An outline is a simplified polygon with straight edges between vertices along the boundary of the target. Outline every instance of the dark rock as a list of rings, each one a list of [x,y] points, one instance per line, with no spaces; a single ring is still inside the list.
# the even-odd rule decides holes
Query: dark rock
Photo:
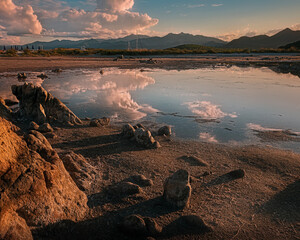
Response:
[[[191,193],[190,177],[189,173],[185,170],[180,169],[171,176],[165,180],[163,197],[171,206],[181,208],[188,207],[189,205]]]
[[[17,103],[19,102],[15,101],[9,99],[5,99],[5,103],[8,107],[13,106],[19,104]]]
[[[154,219],[147,217],[145,219],[144,217],[144,222],[145,222],[148,234],[149,235],[153,237],[158,236],[162,231],[162,227],[158,225],[156,221]]]
[[[158,135],[161,136],[165,135],[166,136],[171,136],[172,130],[171,132],[171,127],[169,126],[165,126],[161,127],[158,131]]]
[[[134,137],[135,131],[134,127],[130,124],[127,124],[123,126],[122,129],[122,134],[121,132],[122,136],[124,136],[126,138],[130,138]]]
[[[104,70],[100,70],[100,74],[103,75],[104,74]]]
[[[102,117],[104,118],[92,120],[90,123],[91,128],[92,127],[95,127],[108,126],[110,122],[110,118]]]
[[[49,77],[45,74],[43,73],[39,74],[41,75],[38,75],[36,76],[42,79],[45,79]]]
[[[232,171],[226,174],[228,176],[234,179],[236,179],[243,178],[245,175],[245,171],[242,169],[239,169]]]
[[[133,183],[129,182],[120,182],[110,188],[109,191],[111,193],[119,195],[117,196],[128,195],[132,195],[136,194],[141,193],[143,192],[141,188],[137,185]]]
[[[147,233],[147,229],[146,224],[142,217],[138,215],[131,215],[124,218],[121,224],[121,227],[122,231],[130,235],[146,235]]]
[[[35,131],[39,130],[39,128],[40,126],[33,121],[31,123],[30,121],[29,128],[31,130],[37,130]]]
[[[26,73],[22,72],[23,73],[18,73],[17,75],[18,79],[27,79],[27,77]]]
[[[57,73],[61,73],[62,71],[62,69],[56,68],[58,69],[53,69],[52,72]]]
[[[43,133],[53,132],[54,131],[50,124],[49,123],[45,123],[39,126],[38,131],[39,131]]]
[[[11,119],[12,115],[12,112],[6,104],[4,100],[0,97],[0,116],[1,116],[8,120]]]

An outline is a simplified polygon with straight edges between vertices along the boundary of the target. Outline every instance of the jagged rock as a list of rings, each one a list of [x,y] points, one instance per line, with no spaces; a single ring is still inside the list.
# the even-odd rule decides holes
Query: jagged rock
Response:
[[[1,212],[0,219],[0,239],[11,240],[32,240],[33,238],[30,230],[24,219],[19,216],[16,212],[12,210],[7,210],[9,211],[5,211]]]
[[[158,131],[158,135],[161,136],[165,135],[166,136],[171,136],[172,130],[171,132],[171,127],[169,126],[165,126],[161,127]]]
[[[48,78],[48,76],[46,74],[42,73],[41,74],[36,76],[39,78],[44,79]]]
[[[147,229],[146,224],[144,220],[141,216],[137,215],[131,215],[124,218],[122,224],[121,222],[121,227],[122,231],[128,234],[133,235],[146,235],[147,233]]]
[[[157,146],[155,139],[152,137],[151,132],[142,128],[139,128],[135,130],[135,134],[134,132],[136,142],[140,145],[147,148],[156,148]]]
[[[62,155],[61,158],[67,171],[68,171],[70,175],[78,187],[79,189],[84,191],[89,189],[92,181],[95,177],[96,173],[95,168],[87,162],[87,161],[83,156],[79,154],[75,154],[75,153],[71,151]]]
[[[120,196],[125,195],[132,195],[136,194],[141,193],[143,192],[141,188],[137,185],[133,183],[129,182],[120,182],[110,188],[109,191],[110,193],[117,194]]]
[[[153,181],[151,179],[147,179],[144,175],[134,175],[136,176],[131,176],[128,180],[128,181],[138,185],[141,187],[145,187],[154,185],[153,184]]]
[[[49,123],[45,123],[41,125],[40,126],[38,130],[43,133],[47,133],[52,132],[54,131],[50,124]]]
[[[12,113],[12,112],[6,104],[3,98],[0,97],[0,116],[1,116],[8,120],[11,119]]]
[[[104,117],[103,118],[97,119],[91,121],[90,124],[91,127],[95,127],[108,126],[110,123],[110,118]]]
[[[39,130],[39,128],[40,126],[36,123],[33,121],[31,121],[29,125],[29,129],[32,130],[37,130],[35,131]]]
[[[18,73],[17,75],[18,79],[26,79],[27,77],[26,73],[22,72],[23,73]]]
[[[189,205],[191,193],[190,177],[189,173],[185,170],[180,169],[171,176],[165,180],[164,185],[164,191],[163,196],[164,198],[171,206],[181,208],[188,207]]]
[[[35,131],[31,131],[27,139],[27,143],[13,131],[14,125],[0,117],[0,134],[2,142],[0,146],[0,217],[4,216],[7,211],[17,212],[18,216],[24,219],[29,227],[33,227],[47,225],[61,220],[68,219],[75,221],[82,219],[85,215],[87,210],[87,198],[85,194],[79,190],[66,170],[61,160],[48,142],[41,133]],[[10,221],[1,218],[1,230],[9,227]],[[27,236],[26,226],[18,229],[20,236]],[[10,214],[15,220],[15,222],[23,222],[16,215]]]
[[[122,134],[121,132],[122,136],[124,136],[126,138],[130,138],[134,137],[135,131],[134,127],[130,124],[125,124],[127,125],[124,125],[122,129]]]
[[[51,123],[58,123],[67,125],[72,124],[77,125],[82,123],[80,119],[58,99],[54,97],[43,88],[41,87],[35,86],[31,83],[26,83],[20,86],[14,85],[12,87],[12,93],[16,96],[19,101],[20,109],[19,113],[22,116],[35,121],[40,124],[40,123],[44,123],[47,121]]]
[[[8,99],[5,99],[5,102],[6,106],[10,107],[11,106],[17,105],[18,103],[19,102]]]

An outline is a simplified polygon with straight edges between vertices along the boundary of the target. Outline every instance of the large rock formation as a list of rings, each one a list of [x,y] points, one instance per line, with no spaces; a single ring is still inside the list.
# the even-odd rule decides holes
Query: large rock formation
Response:
[[[20,111],[21,116],[23,116],[40,124],[45,122],[66,124],[71,125],[76,125],[82,123],[80,119],[58,99],[54,97],[43,88],[41,87],[35,86],[31,83],[26,83],[20,86],[14,85],[12,87],[12,93],[16,96],[19,101]]]
[[[85,194],[80,191],[66,170],[61,160],[43,135],[35,131],[31,131],[27,138],[27,143],[19,136],[15,132],[16,127],[11,123],[4,119],[0,116],[0,239],[30,239],[30,234],[28,226],[36,226],[45,225],[65,219],[70,219],[75,221],[84,217],[87,209],[87,198]]]

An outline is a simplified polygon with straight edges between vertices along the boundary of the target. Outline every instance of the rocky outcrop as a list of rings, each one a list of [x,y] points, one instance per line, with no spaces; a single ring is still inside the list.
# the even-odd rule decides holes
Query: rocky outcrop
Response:
[[[165,135],[166,136],[171,136],[172,130],[171,132],[171,127],[169,126],[165,126],[161,127],[158,131],[158,135],[161,136]]]
[[[12,87],[12,93],[16,96],[19,101],[20,110],[19,111],[21,117],[24,117],[34,121],[40,124],[47,122],[54,123],[58,123],[66,125],[77,125],[82,123],[80,119],[58,99],[54,97],[43,88],[41,87],[35,86],[31,83],[26,83],[20,86],[14,85]]]
[[[93,127],[97,127],[108,126],[110,123],[110,118],[104,117],[103,118],[97,119],[95,119],[90,122],[90,126]]]
[[[6,104],[4,99],[0,97],[0,116],[1,116],[6,119],[11,119],[11,116],[12,112]]]
[[[65,219],[78,220],[84,218],[87,208],[87,198],[85,194],[80,191],[64,167],[63,163],[44,136],[40,133],[36,131],[31,131],[27,138],[27,143],[13,131],[17,128],[13,124],[0,117],[0,217],[0,239],[30,239],[28,230],[28,226],[37,226],[45,225]]]
[[[191,193],[190,177],[189,173],[185,170],[180,169],[171,176],[167,178],[164,184],[164,191],[163,196],[167,203],[168,202],[171,206],[175,207],[180,208],[188,207],[189,205]]]

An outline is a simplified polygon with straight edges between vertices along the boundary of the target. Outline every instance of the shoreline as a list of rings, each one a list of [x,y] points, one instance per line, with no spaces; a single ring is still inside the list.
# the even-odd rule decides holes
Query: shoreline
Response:
[[[179,57],[170,57],[152,58],[156,60],[156,63],[147,62],[148,59],[153,57],[131,58],[127,58],[116,61],[114,61],[115,57],[0,57],[0,73],[19,71],[40,71],[49,70],[57,68],[65,69],[88,68],[106,68],[113,67],[125,69],[135,69],[152,68],[171,70],[185,70],[198,68],[213,67],[219,65],[245,67],[267,67],[276,72],[281,73],[290,73],[299,77],[300,77],[300,55],[291,55],[287,56],[275,55],[274,54],[270,55],[269,54],[256,56],[252,55],[246,56],[224,56],[206,55],[193,58]]]

